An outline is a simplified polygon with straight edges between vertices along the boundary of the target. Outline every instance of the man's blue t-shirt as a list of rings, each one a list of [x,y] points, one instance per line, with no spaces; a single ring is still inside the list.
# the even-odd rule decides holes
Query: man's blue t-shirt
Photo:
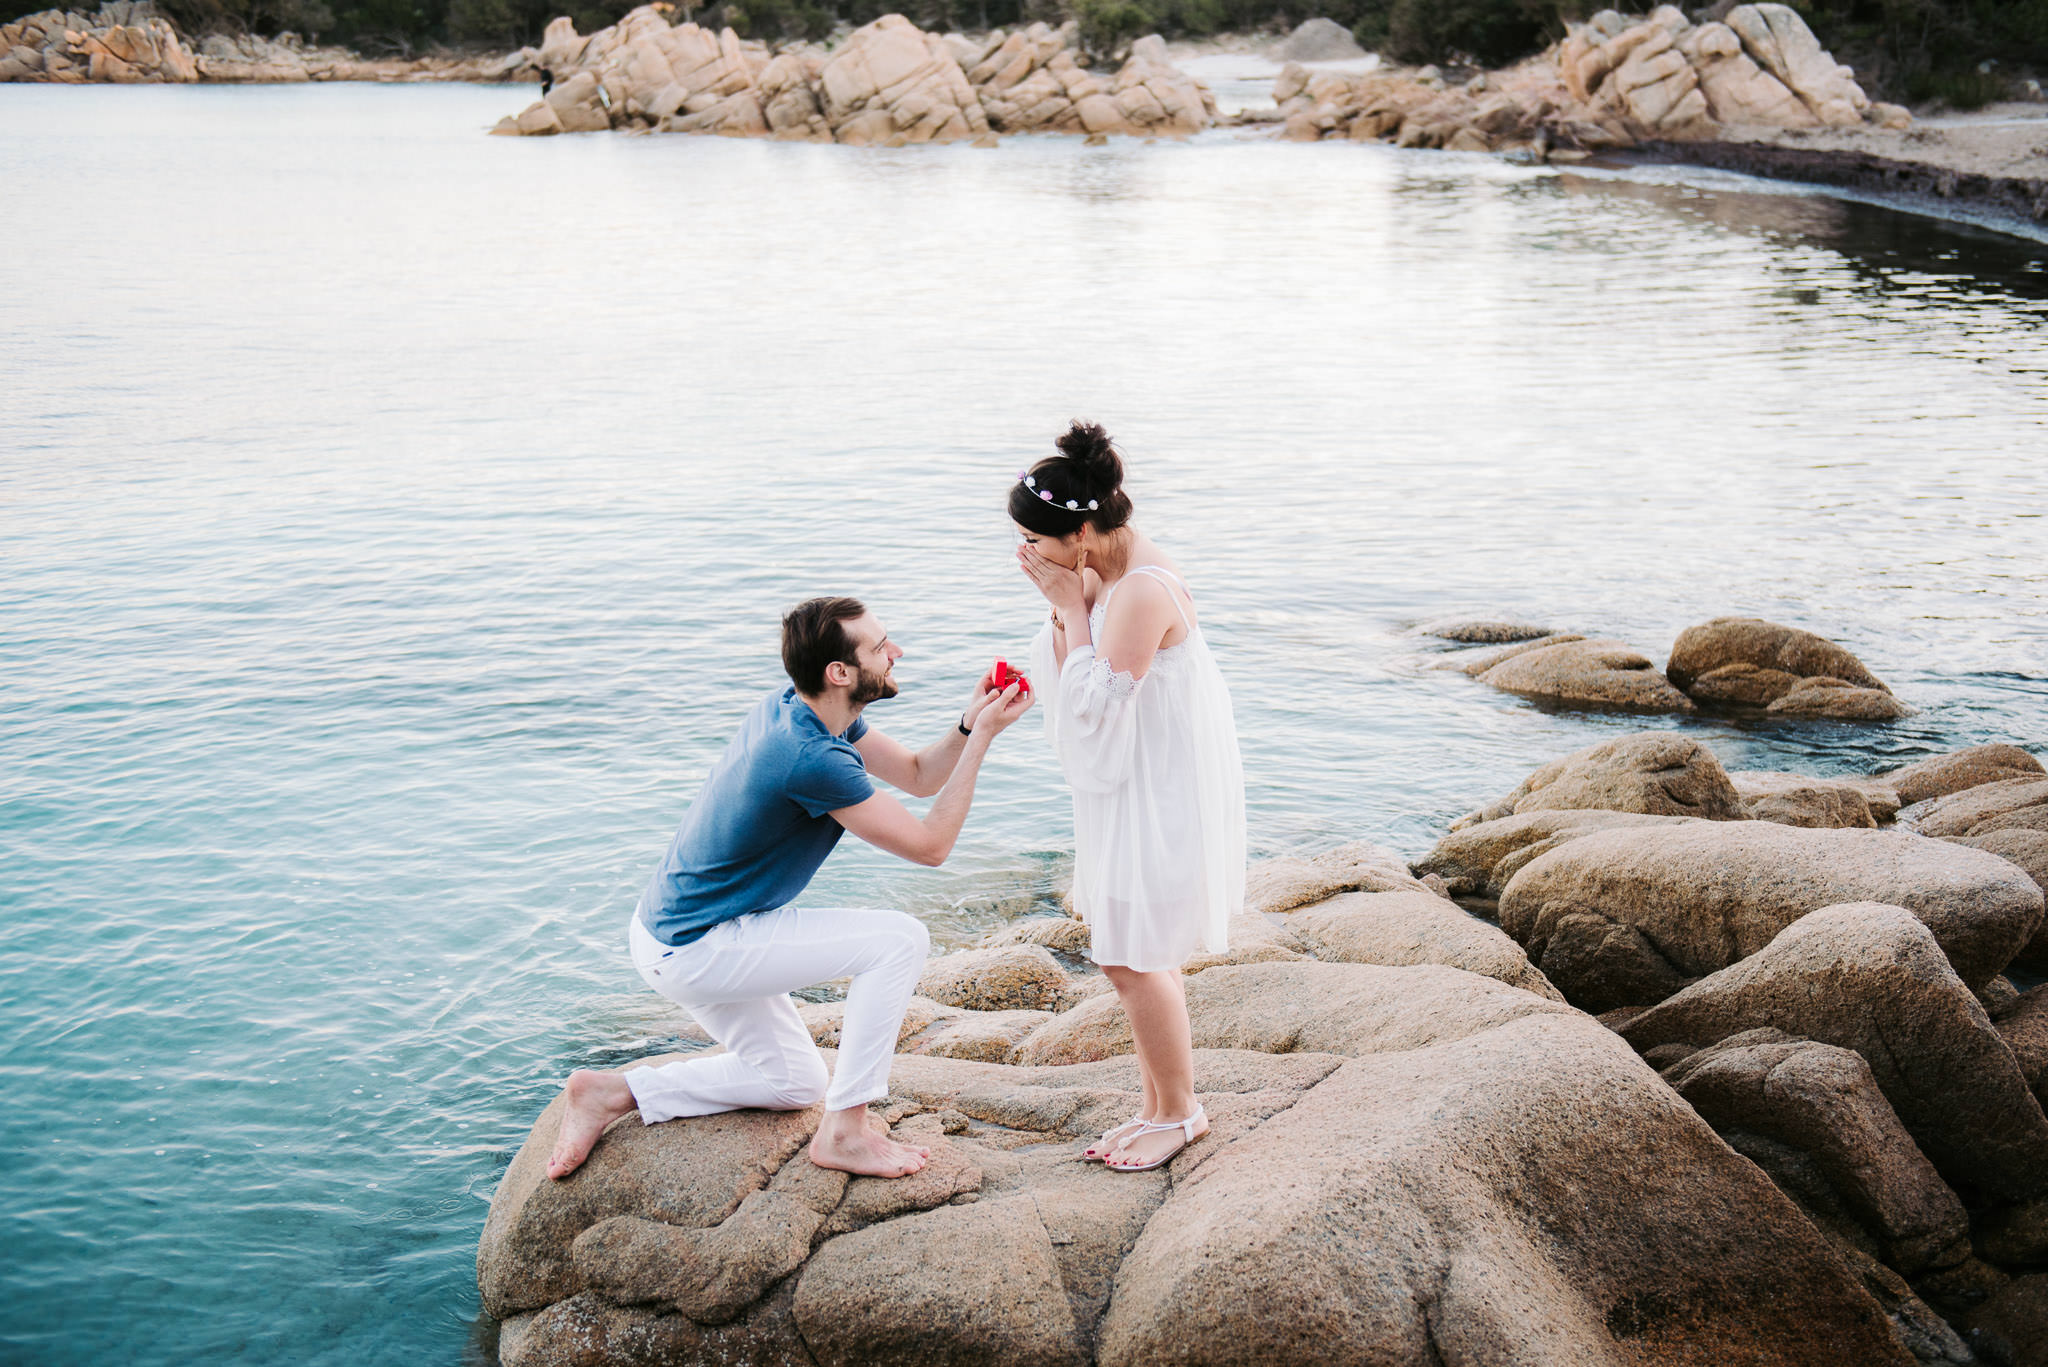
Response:
[[[802,892],[845,830],[826,813],[863,802],[875,792],[855,743],[867,732],[865,720],[857,719],[843,735],[832,735],[792,686],[761,700],[728,746],[687,813],[659,869],[641,896],[637,913],[656,938],[669,945],[688,944],[722,921],[783,906]]]

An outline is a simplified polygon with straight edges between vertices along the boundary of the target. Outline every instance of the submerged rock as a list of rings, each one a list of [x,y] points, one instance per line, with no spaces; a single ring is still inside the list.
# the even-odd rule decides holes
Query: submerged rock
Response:
[[[1555,629],[1516,619],[1475,617],[1449,617],[1433,619],[1416,625],[1412,630],[1417,634],[1431,636],[1461,644],[1504,644],[1525,642],[1557,634]]]
[[[2043,917],[2042,893],[2020,869],[1994,856],[1897,831],[1803,829],[1770,823],[1689,821],[1591,832],[1526,864],[1504,888],[1499,922],[1566,997],[1590,1010],[1659,1002],[1687,983],[1759,952],[1793,922],[1819,908],[1852,901],[1878,901],[1905,908],[1925,921],[1965,984],[1979,988],[2000,972],[2037,930]]]
[[[1693,711],[1695,705],[1654,668],[1649,658],[1622,642],[1610,639],[1561,643],[1515,655],[1490,668],[1478,677],[1484,682],[1508,692],[1561,703],[1656,711]]]

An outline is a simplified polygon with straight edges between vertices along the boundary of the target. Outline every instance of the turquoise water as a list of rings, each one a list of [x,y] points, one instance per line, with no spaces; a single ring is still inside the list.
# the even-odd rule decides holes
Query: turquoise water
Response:
[[[1075,413],[1103,419],[1128,448],[1141,523],[1186,561],[1237,700],[1259,854],[1369,838],[1410,853],[1544,759],[1638,725],[1685,726],[1736,764],[1841,771],[1987,739],[2048,740],[2048,538],[2039,514],[2048,437],[2048,246],[1702,173],[1555,174],[1451,155],[1233,141],[1086,149],[1067,139],[886,152],[685,138],[486,139],[480,132],[530,92],[471,88],[90,89],[0,86],[0,836],[0,1142],[8,1155],[0,1341],[9,1362],[450,1363],[489,1354],[473,1291],[472,1253],[493,1184],[566,1069],[663,1048],[679,1019],[631,974],[622,922],[704,769],[755,696],[776,683],[776,614],[814,591],[860,593],[910,651],[876,723],[915,742],[947,725],[988,657],[1020,650],[1042,610],[1009,561],[1006,482]],[[1417,665],[1414,619],[1468,609],[1518,613],[1664,650],[1681,626],[1727,610],[1772,615],[1842,639],[1922,712],[1894,727],[1653,720],[1548,711]],[[1070,834],[1051,764],[1030,724],[1001,740],[955,860],[934,872],[847,847],[813,886],[816,899],[911,908],[955,945],[1056,891]]]

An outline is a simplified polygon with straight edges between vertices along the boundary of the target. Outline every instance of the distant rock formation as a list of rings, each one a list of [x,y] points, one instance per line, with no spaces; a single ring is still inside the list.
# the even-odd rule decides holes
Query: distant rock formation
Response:
[[[1288,138],[1390,139],[1402,146],[1487,151],[1523,145],[1598,150],[1657,140],[1709,140],[1735,128],[1907,127],[1911,115],[1901,107],[1870,101],[1848,68],[1835,63],[1797,13],[1782,4],[1746,4],[1731,9],[1724,21],[1695,24],[1673,5],[1662,6],[1646,18],[1630,18],[1608,9],[1577,25],[1554,51],[1514,69],[1447,90],[1430,68],[1421,73],[1314,73],[1290,64],[1276,80],[1274,94]]]
[[[713,133],[866,145],[984,140],[1003,132],[1047,131],[1104,136],[1185,136],[1209,126],[1215,119],[1214,99],[1202,85],[1173,66],[1157,36],[1136,41],[1124,66],[1112,75],[1090,73],[1079,63],[1074,27],[1039,24],[1011,33],[998,30],[979,40],[924,32],[901,15],[887,15],[857,30],[831,51],[807,45],[772,56],[764,46],[742,42],[730,28],[716,34],[692,22],[673,26],[661,6],[637,7],[615,25],[583,38],[567,17],[554,19],[530,62],[550,72],[557,83],[544,99],[501,121],[495,133],[529,135],[610,129]]]
[[[290,32],[274,38],[210,35],[188,50],[171,24],[144,0],[112,0],[92,14],[49,9],[0,26],[0,82],[119,83],[292,83],[312,81],[398,81],[402,80],[497,81],[518,79],[526,57],[466,57],[444,56],[368,61],[345,49],[308,46]]]
[[[0,27],[0,82],[113,82],[117,83],[194,82],[201,78],[194,56],[183,47],[173,27],[148,4],[114,0],[91,15],[53,9],[25,16]]]

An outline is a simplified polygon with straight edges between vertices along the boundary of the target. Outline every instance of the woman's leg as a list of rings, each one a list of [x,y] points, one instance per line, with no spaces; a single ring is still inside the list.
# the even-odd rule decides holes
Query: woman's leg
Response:
[[[1178,1121],[1193,1114],[1197,1106],[1193,1089],[1191,1032],[1186,1007],[1182,975],[1177,969],[1142,973],[1125,967],[1103,966],[1117,992],[1132,1023],[1134,1041],[1146,1090],[1146,1116],[1156,1123]],[[1116,1152],[1117,1161],[1149,1162],[1183,1141],[1178,1131],[1127,1140]]]

